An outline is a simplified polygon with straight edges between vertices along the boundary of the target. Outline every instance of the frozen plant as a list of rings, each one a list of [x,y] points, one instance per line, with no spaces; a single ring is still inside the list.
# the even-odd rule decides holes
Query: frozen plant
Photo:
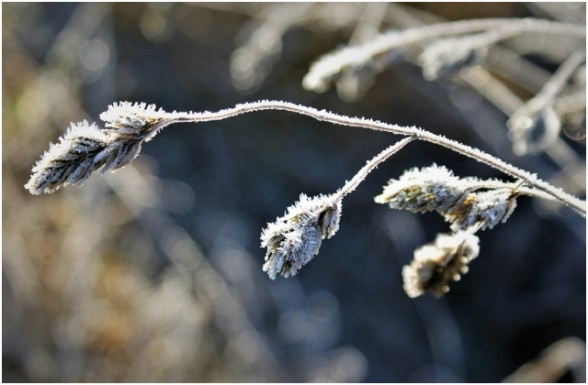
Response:
[[[115,170],[123,167],[129,163],[137,156],[141,149],[142,143],[150,140],[165,126],[178,121],[179,118],[162,110],[156,110],[155,105],[123,103],[113,103],[106,112],[100,115],[101,119],[106,122],[106,128],[99,127],[95,124],[89,125],[87,121],[72,125],[57,145],[52,145],[33,169],[33,174],[25,187],[33,194],[37,195],[43,192],[48,193],[54,192],[62,186],[70,184],[81,186],[93,172],[102,169],[102,174],[108,170]]]
[[[343,197],[355,189],[365,176],[379,164],[410,142],[413,138],[409,137],[402,140],[386,149],[365,165],[351,181],[347,182],[344,187],[332,195],[310,198],[301,193],[300,199],[294,206],[290,207],[284,217],[278,218],[276,222],[268,224],[268,228],[264,230],[261,237],[262,241],[261,247],[268,248],[263,268],[273,280],[279,272],[285,277],[293,276],[318,253],[323,239],[332,237],[338,231],[341,214]]]
[[[523,191],[516,188],[509,188],[506,183],[498,181],[481,181],[476,178],[458,178],[447,168],[434,165],[420,170],[414,169],[407,171],[397,180],[392,179],[384,189],[383,193],[375,198],[376,203],[387,204],[394,209],[405,209],[412,212],[436,211],[451,223],[451,229],[456,231],[474,227],[482,230],[493,227],[500,222],[505,222],[511,214],[516,206],[516,196]],[[527,195],[534,195],[534,191],[527,191]],[[488,191],[478,191],[483,189]]]
[[[441,23],[399,31],[390,31],[379,35],[362,45],[345,47],[323,56],[313,63],[303,81],[303,85],[306,89],[318,92],[323,92],[327,90],[331,81],[345,72],[364,65],[379,56],[401,48],[427,43],[435,45],[434,49],[425,50],[421,55],[421,62],[433,66],[433,59],[444,61],[434,65],[436,70],[426,73],[433,75],[446,65],[460,61],[471,51],[479,50],[506,38],[519,34],[528,33],[536,33],[575,37],[585,39],[586,29],[582,26],[565,23],[534,19],[480,19]],[[463,37],[463,34],[482,33],[473,37]],[[444,41],[442,47],[437,45],[438,39],[450,39]],[[455,54],[455,58],[450,57]]]
[[[143,142],[150,140],[163,128],[177,122],[201,122],[224,119],[246,113],[265,110],[285,110],[340,125],[384,131],[406,137],[368,161],[351,180],[333,194],[311,197],[301,194],[298,202],[262,232],[261,244],[267,251],[263,268],[273,280],[279,273],[285,277],[293,276],[318,253],[323,239],[332,237],[339,228],[343,198],[354,190],[372,170],[413,140],[422,140],[440,145],[484,163],[516,179],[514,183],[507,183],[496,180],[481,181],[476,178],[458,178],[449,170],[441,166],[410,170],[397,180],[392,180],[375,200],[379,203],[387,203],[393,208],[418,212],[435,210],[451,223],[453,234],[439,237],[434,246],[421,248],[415,252],[415,261],[404,270],[405,288],[409,296],[417,296],[424,290],[430,290],[439,295],[447,291],[447,282],[465,271],[465,264],[478,255],[477,239],[473,234],[479,230],[493,227],[510,216],[516,205],[515,198],[524,195],[557,201],[568,206],[584,217],[586,213],[585,202],[572,196],[529,173],[479,150],[418,128],[393,125],[361,118],[353,118],[281,101],[258,101],[215,112],[168,112],[151,105],[124,102],[112,105],[100,117],[106,124],[105,128],[85,122],[73,124],[57,145],[52,145],[33,169],[33,175],[25,186],[32,194],[51,193],[68,184],[81,185],[95,171],[121,168],[137,157]]]
[[[300,199],[294,206],[290,207],[284,217],[278,218],[276,222],[268,224],[267,229],[263,230],[261,237],[262,241],[261,245],[267,249],[263,270],[267,272],[270,278],[274,280],[279,272],[285,277],[293,276],[318,253],[323,239],[332,237],[338,229],[342,206],[340,197],[322,196],[310,198],[301,193]]]
[[[468,264],[479,255],[479,238],[468,231],[459,231],[455,233],[438,235],[433,244],[427,244],[415,250],[413,260],[410,265],[404,266],[402,273],[404,281],[404,289],[408,296],[412,298],[420,296],[427,290],[439,297],[449,291],[448,281],[459,281],[462,275],[468,272]]]
[[[586,56],[586,51],[578,51],[574,53],[562,64],[537,95],[528,101],[521,107],[515,111],[507,122],[509,130],[509,135],[514,144],[513,148],[515,152],[519,154],[536,153],[549,144],[555,141],[561,130],[562,120],[555,109],[556,97],[562,90],[569,79],[583,62],[585,62]],[[536,144],[533,142],[533,135],[541,137]]]

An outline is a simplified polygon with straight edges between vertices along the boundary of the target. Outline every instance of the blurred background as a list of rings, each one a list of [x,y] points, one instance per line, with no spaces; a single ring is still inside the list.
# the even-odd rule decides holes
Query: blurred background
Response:
[[[82,188],[66,187],[51,195],[32,196],[23,187],[40,155],[65,132],[71,121],[94,120],[114,101],[150,102],[167,110],[216,111],[242,102],[270,99],[284,100],[342,114],[420,127],[485,150],[585,199],[585,78],[579,75],[570,83],[583,90],[584,110],[567,120],[554,146],[534,155],[516,156],[507,135],[505,107],[483,93],[484,85],[456,72],[432,82],[425,80],[410,51],[388,55],[383,67],[358,69],[322,95],[305,90],[300,83],[314,60],[338,47],[368,41],[380,32],[460,19],[507,17],[535,17],[585,25],[585,3],[420,3],[416,4],[356,3],[115,3],[2,3],[3,110],[2,181],[3,235],[2,282],[3,382],[494,382],[509,379],[585,382],[586,294],[586,221],[571,210],[522,197],[510,221],[480,234],[481,252],[466,275],[441,300],[429,295],[409,300],[402,288],[401,268],[411,261],[413,250],[449,228],[438,215],[393,211],[372,201],[385,183],[409,168],[443,164],[460,176],[507,179],[494,170],[429,143],[412,143],[373,172],[358,189],[344,200],[341,226],[337,236],[324,242],[319,255],[294,278],[270,280],[262,270],[264,251],[260,247],[260,232],[302,194],[331,194],[353,176],[367,160],[398,139],[392,135],[333,125],[286,112],[264,111],[217,122],[174,125],[162,131],[131,165],[115,173],[92,176]],[[531,36],[502,46],[525,66],[476,66],[493,73],[521,102],[535,95],[567,56],[578,48],[578,41]]]

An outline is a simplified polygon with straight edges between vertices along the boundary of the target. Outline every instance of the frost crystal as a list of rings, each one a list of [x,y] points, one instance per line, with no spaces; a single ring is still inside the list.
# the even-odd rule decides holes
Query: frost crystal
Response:
[[[340,196],[321,196],[310,198],[301,193],[299,201],[288,209],[287,213],[275,222],[270,224],[262,233],[261,240],[261,246],[267,249],[263,270],[267,272],[271,279],[275,279],[277,275],[281,274],[285,277],[293,276],[318,253],[323,239],[332,237],[338,229],[342,206]]]
[[[479,255],[479,240],[477,236],[465,231],[458,231],[456,234],[439,234],[433,244],[427,244],[414,251],[414,258],[410,265],[404,266],[402,273],[404,282],[404,289],[409,297],[414,298],[422,295],[425,291],[429,291],[439,297],[449,291],[449,281],[458,281],[468,270],[468,264]]]

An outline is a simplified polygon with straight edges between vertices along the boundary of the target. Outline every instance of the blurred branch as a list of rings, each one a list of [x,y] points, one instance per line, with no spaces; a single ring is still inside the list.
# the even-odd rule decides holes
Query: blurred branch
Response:
[[[507,123],[510,131],[509,134],[512,141],[516,153],[521,154],[539,150],[556,140],[559,136],[561,128],[561,120],[554,110],[554,106],[556,95],[560,92],[574,72],[585,61],[586,55],[586,51],[577,51],[572,54],[558,69],[538,94],[513,113]],[[542,137],[537,143],[532,143],[530,136],[536,136],[538,135]],[[540,131],[539,125],[543,130],[539,133],[534,135],[533,131]]]
[[[507,30],[511,35],[528,32],[585,38],[586,30],[584,26],[533,19],[479,19],[444,23],[406,30],[401,32],[394,31],[383,34],[366,44],[356,47],[348,47],[324,56],[312,64],[309,71],[303,80],[303,85],[305,89],[321,92],[326,91],[329,82],[334,76],[348,68],[360,67],[376,56],[381,55],[396,48],[412,45],[431,39],[437,39],[447,36],[486,31],[497,28]]]
[[[549,383],[558,382],[565,373],[567,371],[571,369],[575,382],[581,383],[586,381],[586,346],[585,342],[577,338],[565,338],[554,343],[545,349],[537,359],[521,366],[518,370],[506,378],[501,382],[508,383]]]

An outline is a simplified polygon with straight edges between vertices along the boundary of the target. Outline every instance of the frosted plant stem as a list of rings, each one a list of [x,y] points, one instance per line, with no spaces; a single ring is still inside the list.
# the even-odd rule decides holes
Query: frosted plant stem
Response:
[[[400,32],[394,31],[382,34],[370,42],[360,46],[350,46],[323,56],[312,65],[303,82],[305,88],[321,92],[326,89],[326,83],[330,77],[338,73],[342,69],[351,66],[364,64],[376,56],[400,47],[418,43],[430,39],[436,39],[449,36],[486,31],[491,29],[502,28],[507,28],[513,33],[531,32],[583,38],[585,39],[586,33],[585,26],[534,19],[478,19],[436,24],[427,26],[408,29]]]
[[[550,194],[544,192],[533,188],[523,187],[520,182],[506,183],[499,181],[477,181],[471,189],[475,190],[484,189],[498,190],[499,189],[509,189],[517,194],[531,197],[540,198],[547,200],[554,201],[558,200]]]
[[[368,174],[376,168],[381,163],[400,150],[407,144],[415,139],[414,137],[408,137],[389,147],[373,158],[349,181],[335,194],[341,198],[345,196],[356,189],[359,184],[363,181]]]
[[[221,120],[247,113],[265,110],[279,110],[288,111],[311,117],[317,120],[345,126],[356,127],[408,136],[421,140],[437,144],[474,159],[513,177],[524,181],[530,185],[552,196],[562,203],[570,207],[584,217],[586,216],[586,206],[585,202],[540,179],[535,175],[514,166],[480,150],[460,143],[442,136],[434,134],[416,127],[400,126],[362,118],[356,118],[339,115],[326,111],[282,101],[260,101],[244,104],[239,104],[234,107],[216,112],[169,113],[170,119],[174,122],[200,122]]]

